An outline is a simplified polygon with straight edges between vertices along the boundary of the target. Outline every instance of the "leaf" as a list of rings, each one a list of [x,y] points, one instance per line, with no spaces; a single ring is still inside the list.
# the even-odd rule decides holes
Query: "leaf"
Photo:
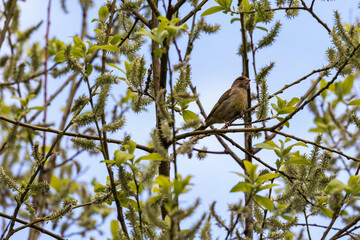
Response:
[[[130,154],[133,154],[136,148],[136,143],[135,142],[130,140],[129,143],[128,147],[126,147],[126,148]]]
[[[299,142],[292,145],[293,146],[298,146],[309,147],[303,142]]]
[[[359,176],[350,176],[350,178],[349,178],[347,186],[352,187],[352,188],[358,186],[359,184]]]
[[[259,187],[259,190],[257,192],[267,189],[269,189],[280,185],[278,184],[269,184]]]
[[[240,192],[238,191],[247,192],[251,192],[252,188],[253,190],[253,185],[248,182],[240,182],[236,184],[230,191],[231,192]]]
[[[91,64],[87,64],[87,75],[89,76],[91,74],[93,70],[93,66]]]
[[[272,141],[268,141],[265,143],[260,143],[255,145],[255,146],[260,148],[269,149],[271,150],[275,148],[280,148]]]
[[[320,88],[324,88],[327,84],[327,82],[323,79],[321,79],[320,84]],[[321,95],[323,99],[325,99],[327,95],[327,89],[325,89],[325,90],[321,92]]]
[[[84,53],[82,52],[80,48],[76,47],[73,47],[71,50],[71,56],[75,58],[82,58],[84,57]]]
[[[100,21],[105,22],[107,19],[109,15],[109,11],[107,7],[108,6],[104,6],[100,8],[99,11],[99,17]]]
[[[242,0],[241,3],[242,7],[243,5],[243,10],[244,12],[248,12],[249,11],[251,6],[248,1],[249,0]]]
[[[116,45],[123,39],[122,35],[118,34],[116,35],[111,38],[110,42],[112,45]]]
[[[162,56],[163,52],[162,48],[157,48],[154,53],[155,58],[160,58]]]
[[[333,216],[333,211],[325,207],[321,206],[320,205],[320,209],[324,215],[330,218],[334,217]]]
[[[227,10],[222,6],[213,6],[215,7],[211,7],[203,12],[201,15],[201,16],[205,16],[213,14],[220,11]]]
[[[274,209],[274,205],[272,201],[268,198],[257,195],[255,195],[254,198],[256,202],[268,210],[271,211]]]
[[[198,119],[198,116],[193,112],[189,110],[183,110],[182,113],[183,118],[185,122],[188,122],[189,121]]]
[[[281,122],[286,118],[277,117],[277,121],[278,119],[280,123]],[[289,121],[287,121],[283,124],[288,128],[289,128]]]
[[[164,188],[170,190],[170,182],[169,178],[165,177],[167,176],[159,175],[155,180],[155,181],[159,186]]]
[[[97,184],[94,189],[94,192],[102,192],[106,190],[106,187],[104,185],[98,184]]]
[[[297,107],[285,107],[283,108],[282,108],[277,111],[279,115],[280,114],[288,114],[293,112],[296,108]]]
[[[109,63],[108,65],[117,69],[125,74],[127,73],[119,67],[112,63]]]
[[[256,175],[256,170],[258,166],[259,165],[255,165],[251,162],[247,160],[243,161],[243,162],[245,166],[246,171],[248,174],[250,178],[250,179],[254,179]]]
[[[28,109],[30,110],[44,110],[47,108],[44,106],[35,106],[37,107],[32,107]]]
[[[62,51],[57,52],[56,57],[55,55],[54,61],[58,63],[65,62],[66,60],[64,52],[64,50],[60,50]]]
[[[351,74],[347,76],[343,83],[343,87],[344,95],[348,95],[351,91],[352,87],[353,87],[354,75]]]
[[[236,21],[240,21],[240,18],[232,18],[231,20],[231,24],[232,23]]]
[[[288,106],[292,106],[296,104],[297,102],[298,104],[299,98],[295,97],[294,98],[293,97],[287,105]]]
[[[264,27],[258,26],[255,27],[266,32],[268,32],[268,29]]]
[[[115,156],[116,165],[119,166],[124,163],[128,160],[133,159],[134,157],[134,155],[123,151],[117,150],[116,150],[114,154]]]
[[[349,104],[348,102],[348,105],[353,106],[359,106],[360,104],[360,99],[354,99],[356,100],[352,100]]]
[[[119,50],[116,46],[110,45],[102,45],[97,47],[100,49],[105,50],[107,50],[113,52],[119,52]]]
[[[301,165],[312,166],[311,162],[307,159],[301,158],[297,159],[293,159],[288,161],[284,163],[285,165],[292,164]]]
[[[331,180],[328,184],[325,189],[325,193],[328,194],[332,194],[338,192],[340,192],[345,189],[346,186],[340,181],[335,179],[334,179],[332,180]]]
[[[53,174],[53,175],[51,176],[50,185],[56,192],[60,192],[61,188],[61,180]]]
[[[120,240],[119,238],[118,231],[120,231],[120,229],[119,222],[116,220],[112,220],[111,223],[111,232],[113,239],[114,240]]]
[[[157,153],[150,153],[150,154],[143,156],[137,159],[137,161],[144,160],[163,160],[163,158]]]
[[[257,183],[262,184],[263,182],[268,181],[272,179],[276,178],[280,175],[277,173],[268,173],[264,174],[258,177],[256,180]]]
[[[76,36],[73,36],[73,41],[76,47],[80,48],[84,54],[86,51],[86,46],[80,38]]]

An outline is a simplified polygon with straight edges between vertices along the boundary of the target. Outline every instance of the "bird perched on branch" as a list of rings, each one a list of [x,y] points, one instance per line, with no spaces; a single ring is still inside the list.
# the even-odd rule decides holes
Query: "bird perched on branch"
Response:
[[[204,130],[209,126],[216,123],[225,123],[227,127],[230,123],[243,116],[244,111],[248,108],[247,99],[247,91],[249,87],[250,79],[244,76],[239,76],[233,83],[230,89],[227,90],[220,98],[213,108],[210,113],[207,117],[205,121],[205,125],[201,126],[195,130]]]

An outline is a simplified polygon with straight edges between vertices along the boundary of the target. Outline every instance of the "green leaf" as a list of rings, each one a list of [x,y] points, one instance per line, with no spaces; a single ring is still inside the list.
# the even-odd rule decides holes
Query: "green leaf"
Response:
[[[320,88],[324,88],[327,84],[327,82],[323,79],[321,79],[320,84]],[[327,95],[327,89],[325,89],[322,93],[321,91],[321,95],[323,99],[325,99]]]
[[[37,106],[29,108],[29,110],[44,110],[47,108],[44,106]]]
[[[158,160],[160,161],[164,159],[157,153],[150,153],[150,154],[143,156],[137,159],[137,161],[144,160]]]
[[[165,177],[167,176],[159,175],[155,180],[155,181],[160,187],[170,190],[170,186],[171,187],[169,178]]]
[[[284,124],[287,128],[289,128],[289,124],[290,126],[289,121],[286,121]],[[277,121],[278,119],[280,123],[281,122],[286,118],[277,117]]]
[[[118,231],[120,231],[120,229],[119,222],[116,220],[112,220],[111,223],[111,232],[113,239],[114,240],[120,240],[118,236]]]
[[[347,186],[351,187],[351,188],[355,187],[359,185],[359,176],[350,176],[350,178],[349,178]]]
[[[231,24],[232,23],[236,21],[240,21],[240,18],[232,18],[231,20]]]
[[[250,11],[250,9],[251,5],[249,4],[248,0],[242,0],[241,3],[241,4],[243,7],[243,11],[246,12]]]
[[[62,183],[61,184],[61,180],[53,174],[51,177],[50,184],[50,185],[56,192],[60,192]]]
[[[108,65],[117,69],[123,73],[126,74],[126,72],[119,67],[112,63],[109,63]]]
[[[263,182],[268,181],[272,179],[276,178],[280,175],[277,173],[268,173],[264,174],[258,177],[256,180],[257,183],[262,184]]]
[[[293,112],[296,108],[297,107],[285,107],[280,109],[276,112],[279,114],[288,114]]]
[[[227,9],[222,6],[213,6],[215,7],[211,7],[203,12],[201,15],[201,16],[205,16],[213,14],[220,11],[226,10]]]
[[[119,52],[119,49],[115,46],[108,44],[110,45],[104,45],[98,46],[99,49],[106,50],[113,52]]]
[[[264,27],[258,26],[255,27],[266,32],[268,32],[268,29]]]
[[[185,122],[188,122],[189,121],[198,119],[198,116],[193,112],[189,110],[183,110],[182,113],[183,118]]]
[[[267,189],[269,189],[280,185],[278,184],[266,184],[268,185],[260,186],[258,190],[259,191],[255,191],[257,192]]]
[[[123,151],[117,150],[116,150],[114,154],[115,156],[116,165],[119,166],[124,163],[128,160],[133,159],[134,157],[134,155]]]
[[[352,87],[353,87],[354,75],[351,74],[347,76],[343,83],[343,87],[344,95],[348,95],[351,91]]]
[[[103,160],[99,162],[103,163],[102,162],[110,164],[114,164],[117,162],[114,160]]]
[[[332,180],[328,183],[328,184],[325,189],[325,193],[327,194],[331,194],[335,193],[340,192],[345,189],[346,185],[344,185],[341,181],[334,179]]]
[[[27,106],[28,102],[28,100],[15,96],[13,96],[11,97],[20,101],[22,106]]]
[[[56,57],[55,55],[54,61],[58,63],[65,62],[66,60],[64,52],[64,50],[60,50],[62,51],[57,52]]]
[[[160,58],[162,56],[163,52],[162,48],[157,48],[154,53],[155,58]]]
[[[324,215],[330,218],[334,217],[333,216],[333,211],[325,207],[321,206],[320,205],[320,209]]]
[[[359,106],[360,104],[360,99],[356,99],[354,100],[353,100],[349,103],[347,104],[350,105],[355,106]]]
[[[268,141],[265,143],[260,143],[255,145],[255,146],[260,148],[269,149],[271,150],[275,148],[279,148],[277,144],[276,144],[272,141]]]
[[[288,161],[284,163],[286,165],[290,164],[303,165],[312,166],[311,162],[307,159],[303,158],[298,158],[300,159],[293,159]]]
[[[238,191],[247,192],[251,192],[252,188],[253,190],[253,185],[248,182],[240,182],[236,184],[230,191],[231,192],[240,192]]]
[[[250,178],[250,179],[254,180],[256,178],[257,174],[256,175],[256,170],[258,166],[258,165],[255,164],[255,166],[252,162],[245,160],[243,162],[245,166],[246,171],[248,174]]]
[[[76,47],[73,47],[71,50],[71,56],[75,58],[82,58],[84,57],[84,53],[82,52],[80,48]]]
[[[257,203],[265,208],[270,211],[272,211],[274,209],[274,205],[272,201],[268,198],[257,195],[255,195],[254,198]]]
[[[136,148],[136,143],[135,142],[130,140],[129,142],[129,146],[128,144],[126,148],[130,154],[133,154]]]
[[[94,192],[102,192],[106,190],[106,187],[104,185],[98,184],[97,184],[94,189]]]
[[[86,46],[80,38],[76,36],[73,36],[73,41],[76,47],[81,49],[84,54],[86,51]]]
[[[292,106],[296,104],[297,102],[298,104],[299,98],[295,97],[294,98],[293,97],[287,105],[288,106]]]
[[[118,34],[116,35],[112,37],[111,36],[110,42],[111,44],[116,46],[123,38],[122,35]]]
[[[105,22],[107,19],[109,15],[109,11],[107,7],[108,6],[104,6],[100,8],[99,11],[99,17],[100,21]]]
[[[91,64],[87,64],[87,75],[89,76],[91,74],[93,70],[93,66]]]

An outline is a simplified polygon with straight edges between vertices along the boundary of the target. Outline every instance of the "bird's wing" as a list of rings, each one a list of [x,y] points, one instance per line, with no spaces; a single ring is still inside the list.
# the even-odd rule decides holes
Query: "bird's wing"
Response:
[[[231,88],[229,89],[220,97],[218,101],[213,108],[207,117],[205,121],[209,119],[214,113],[216,111],[220,104],[227,100],[231,96],[233,92]]]

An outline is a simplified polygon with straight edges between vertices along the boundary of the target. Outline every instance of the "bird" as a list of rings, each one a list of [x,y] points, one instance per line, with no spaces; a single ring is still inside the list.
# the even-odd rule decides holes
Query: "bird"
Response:
[[[219,99],[205,120],[205,124],[195,130],[205,130],[209,126],[216,123],[225,123],[226,127],[232,122],[239,118],[243,116],[244,111],[248,108],[247,99],[248,91],[247,91],[249,87],[250,79],[245,76],[241,76],[236,78],[232,85]]]

